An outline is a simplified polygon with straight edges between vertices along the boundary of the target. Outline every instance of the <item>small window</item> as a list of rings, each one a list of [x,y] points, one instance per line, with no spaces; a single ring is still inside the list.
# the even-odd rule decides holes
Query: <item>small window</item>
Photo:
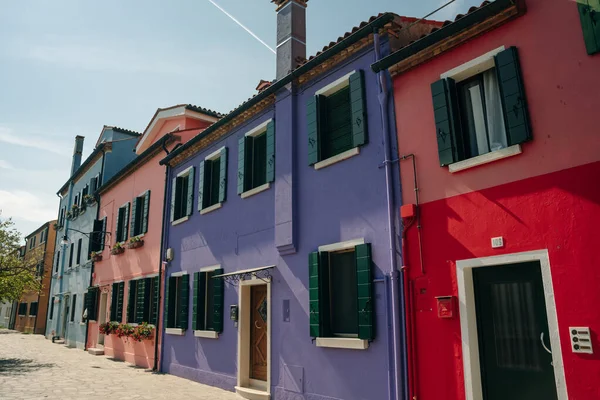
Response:
[[[27,303],[20,303],[19,306],[18,311],[18,315],[21,316],[26,316],[27,314]]]
[[[54,308],[54,303],[55,297],[51,297],[50,306],[49,316],[49,320],[53,320]]]
[[[60,251],[59,249],[56,253],[56,260],[54,272],[57,273],[59,268],[60,258]]]
[[[138,280],[130,280],[129,283],[128,295],[127,316],[127,323],[137,323],[136,315],[137,317],[138,308],[144,305],[140,305],[138,301],[139,295],[138,290],[140,286]],[[144,295],[142,292],[142,300]]]
[[[239,139],[238,146],[238,194],[255,189],[269,182],[274,182],[275,160],[275,123],[271,120],[257,128],[252,132]]]
[[[36,277],[39,278],[43,277],[44,271],[44,263],[45,262],[41,261],[37,263],[36,268]]]
[[[176,221],[187,216],[191,215],[192,211],[194,178],[194,167],[191,167],[174,178],[173,178],[171,198],[171,222]]]
[[[194,275],[194,294],[193,298],[196,299],[196,304],[194,304],[193,325],[194,330],[200,330],[221,332],[223,323],[223,281],[220,279],[214,279],[213,276],[222,274],[224,270],[219,268],[211,271],[196,272]]]
[[[73,265],[74,251],[74,245],[72,242],[70,246],[69,263],[69,267],[70,269]]]
[[[122,206],[118,209],[117,216],[115,238],[116,236],[116,242],[123,242],[127,240],[129,228],[129,211],[130,203],[126,203],[126,204]]]
[[[158,297],[158,292],[160,288],[158,282],[158,277],[154,277],[152,278],[146,278],[146,293],[148,293],[148,313],[147,311],[148,318],[148,322],[155,325],[157,324],[158,312],[159,312]]]
[[[80,265],[81,261],[82,243],[82,238],[79,238],[77,243],[77,251],[76,264],[79,265]]]
[[[149,209],[150,191],[146,191],[145,193],[135,198],[132,203],[131,220],[131,236],[135,236],[143,234],[147,232],[148,228]]]
[[[75,293],[72,298],[72,305],[71,309],[70,322],[74,322],[76,313],[76,304],[77,296]]]
[[[111,299],[110,320],[117,322],[122,322],[123,304],[124,292],[124,282],[116,282],[112,284],[112,295]]]
[[[208,157],[204,161],[200,163],[199,172],[199,194],[198,205],[199,211],[215,205],[224,202],[226,198],[227,178],[227,148],[224,147]]]
[[[167,315],[166,328],[179,328],[184,330],[188,328],[189,280],[189,275],[181,275],[183,276],[169,277],[167,288],[166,303]]]
[[[30,316],[35,316],[37,315],[38,307],[38,302],[33,302],[30,304],[29,315]]]
[[[40,235],[40,244],[45,242],[47,237],[47,229],[46,229],[42,231]]]

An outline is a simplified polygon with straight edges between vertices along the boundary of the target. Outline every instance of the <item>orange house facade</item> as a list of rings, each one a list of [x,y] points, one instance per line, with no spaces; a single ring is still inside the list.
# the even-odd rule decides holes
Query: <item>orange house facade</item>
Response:
[[[155,335],[162,319],[161,306],[162,264],[160,259],[165,185],[165,168],[158,163],[177,145],[185,142],[218,119],[218,114],[190,105],[179,105],[157,111],[135,148],[137,157],[97,191],[99,198],[99,212],[93,228],[99,238],[91,256],[95,260],[91,286],[88,290],[88,324],[87,350],[96,356],[104,354],[144,368],[155,368],[158,360],[160,338]],[[143,328],[149,335],[136,336]]]

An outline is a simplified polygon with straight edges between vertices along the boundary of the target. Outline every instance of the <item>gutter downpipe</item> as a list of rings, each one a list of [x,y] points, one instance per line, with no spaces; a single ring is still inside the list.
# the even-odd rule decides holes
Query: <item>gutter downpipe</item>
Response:
[[[385,72],[379,70],[378,75],[380,93],[379,98],[382,122],[383,143],[385,155],[384,165],[385,171],[389,240],[389,248],[390,266],[389,281],[391,297],[391,302],[390,306],[391,310],[392,352],[390,356],[390,363],[393,363],[393,374],[390,381],[390,399],[400,400],[402,391],[399,375],[401,368],[400,363],[400,318],[398,309],[400,302],[398,290],[398,284],[399,276],[397,268],[395,238],[393,182],[392,166],[393,162],[390,158],[391,153],[390,142],[388,103],[389,98]],[[376,62],[380,60],[380,38],[377,27],[373,31],[374,37],[374,47]]]

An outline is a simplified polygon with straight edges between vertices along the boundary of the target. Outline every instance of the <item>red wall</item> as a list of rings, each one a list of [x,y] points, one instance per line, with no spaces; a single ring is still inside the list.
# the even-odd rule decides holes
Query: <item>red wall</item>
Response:
[[[417,395],[419,400],[465,399],[461,337],[459,318],[438,320],[435,310],[435,296],[458,295],[455,260],[459,260],[544,249],[548,249],[558,320],[567,390],[570,400],[600,399],[600,343],[597,336],[600,331],[600,312],[596,309],[600,299],[600,255],[595,251],[600,221],[600,139],[598,120],[600,92],[600,55],[588,56],[585,50],[576,3],[565,0],[527,0],[528,11],[525,15],[407,72],[394,77],[395,109],[400,155],[415,153],[421,202],[422,234],[425,275],[421,275],[417,233],[415,225],[408,230],[405,259],[413,292],[417,353]],[[523,154],[453,174],[439,165],[430,84],[440,79],[439,75],[503,45],[518,47],[533,132],[533,141],[522,145]],[[568,326],[589,326],[593,333],[595,354],[590,356],[571,353]],[[401,162],[402,204],[415,203],[412,166],[409,160]],[[492,250],[490,239],[498,236],[505,238],[505,248]]]

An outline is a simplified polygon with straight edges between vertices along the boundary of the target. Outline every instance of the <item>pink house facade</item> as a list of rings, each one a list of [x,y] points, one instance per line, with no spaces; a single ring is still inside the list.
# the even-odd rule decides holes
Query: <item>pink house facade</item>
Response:
[[[98,246],[93,253],[94,265],[91,289],[98,294],[92,307],[88,332],[87,347],[90,353],[98,355],[103,354],[145,368],[156,368],[158,360],[160,335],[155,334],[162,321],[161,300],[162,275],[160,255],[165,187],[165,167],[158,162],[179,144],[184,143],[217,120],[219,114],[187,104],[158,110],[137,143],[135,150],[137,157],[97,191],[99,198],[99,210],[94,232],[104,232],[104,240],[98,240]],[[121,332],[133,331],[146,326],[152,330],[150,337],[139,340],[128,335],[120,336]],[[121,330],[114,331],[119,325]]]

